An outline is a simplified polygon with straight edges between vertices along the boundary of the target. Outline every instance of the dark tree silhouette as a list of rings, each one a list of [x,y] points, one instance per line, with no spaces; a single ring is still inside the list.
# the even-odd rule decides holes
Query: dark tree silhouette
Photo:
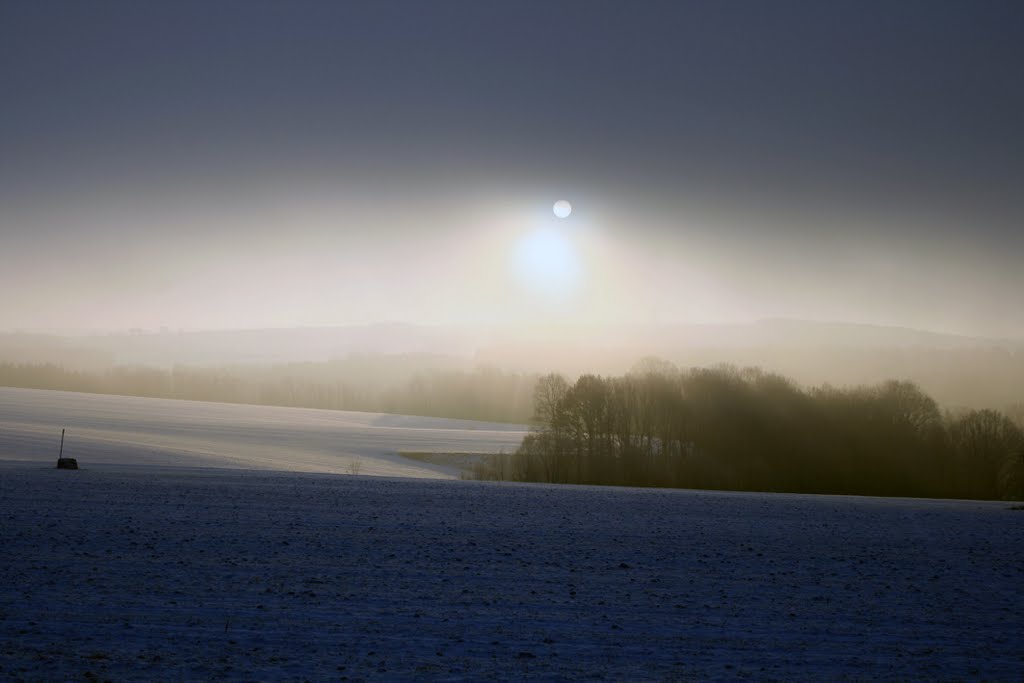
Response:
[[[625,377],[611,378],[583,374],[572,386],[556,375],[540,379],[535,394],[537,419],[541,425],[512,457],[511,476],[526,481],[882,495],[994,498],[1024,498],[1024,435],[1011,419],[994,411],[975,411],[956,419],[942,416],[935,401],[910,382],[893,380],[875,386],[840,389],[829,385],[805,391],[784,377],[755,368],[713,367],[680,371],[669,364],[646,359]]]
[[[991,410],[970,411],[951,423],[949,431],[955,455],[954,471],[965,487],[969,498],[1023,498],[1024,492],[1021,488],[1024,447],[1024,432],[1006,416]]]

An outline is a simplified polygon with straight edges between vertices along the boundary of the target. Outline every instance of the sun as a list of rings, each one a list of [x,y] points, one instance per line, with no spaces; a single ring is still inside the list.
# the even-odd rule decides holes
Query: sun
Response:
[[[553,205],[552,209],[555,216],[561,219],[567,218],[572,213],[572,205],[566,200],[558,200]]]

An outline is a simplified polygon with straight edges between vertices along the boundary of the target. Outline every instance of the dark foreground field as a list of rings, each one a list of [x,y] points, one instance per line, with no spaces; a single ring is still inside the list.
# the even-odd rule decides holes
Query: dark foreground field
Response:
[[[1024,512],[1008,510],[1008,504],[539,486],[233,471],[112,467],[71,472],[0,461],[0,676],[12,679],[431,679],[534,678],[831,680],[872,678],[1021,680],[1024,675]]]

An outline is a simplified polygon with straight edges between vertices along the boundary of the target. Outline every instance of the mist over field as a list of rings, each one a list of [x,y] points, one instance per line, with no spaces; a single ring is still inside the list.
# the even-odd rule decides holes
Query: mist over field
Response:
[[[90,376],[121,375],[123,382],[110,384],[110,393],[172,396],[172,375],[227,377],[250,383],[284,382],[348,388],[366,394],[384,394],[406,386],[418,377],[490,374],[493,392],[514,406],[507,415],[491,414],[482,419],[529,420],[531,380],[552,371],[574,378],[584,373],[625,374],[644,358],[658,357],[681,367],[711,367],[723,364],[775,371],[809,388],[826,384],[849,387],[900,379],[917,383],[946,409],[985,408],[1007,410],[1024,401],[1024,340],[949,335],[906,328],[776,319],[729,325],[552,325],[544,327],[385,324],[362,326],[293,328],[198,332],[149,330],[83,336],[0,333],[0,383],[12,386],[85,390]],[[222,400],[260,402],[252,392],[221,393]],[[215,395],[193,396],[213,401]],[[134,384],[124,376],[137,375]],[[385,409],[368,404],[367,410]]]

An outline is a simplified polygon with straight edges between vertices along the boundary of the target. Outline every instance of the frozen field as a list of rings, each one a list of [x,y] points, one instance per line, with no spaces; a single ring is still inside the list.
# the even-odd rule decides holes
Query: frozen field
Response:
[[[1020,681],[1024,675],[1024,515],[1002,503],[961,502],[566,487],[243,471],[112,466],[71,472],[26,462],[0,461],[0,678],[37,680],[332,679],[529,679],[988,680]]]
[[[0,459],[55,460],[62,426],[68,429],[64,455],[77,458],[84,467],[113,464],[219,467],[337,473],[357,472],[370,475],[445,478],[458,477],[458,469],[409,460],[398,455],[398,451],[495,453],[515,451],[526,432],[526,426],[370,413],[214,403],[87,394],[38,390],[0,388]]]

